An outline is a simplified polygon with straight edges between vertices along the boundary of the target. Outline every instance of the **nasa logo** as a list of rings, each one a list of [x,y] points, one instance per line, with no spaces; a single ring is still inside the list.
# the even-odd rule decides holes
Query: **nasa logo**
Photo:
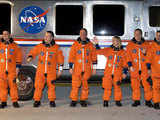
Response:
[[[25,8],[24,8],[19,15],[19,24],[22,29],[27,33],[35,34],[41,32],[45,27],[47,23],[47,18],[46,14],[48,13],[48,10],[45,11],[39,7],[35,6],[29,6]]]

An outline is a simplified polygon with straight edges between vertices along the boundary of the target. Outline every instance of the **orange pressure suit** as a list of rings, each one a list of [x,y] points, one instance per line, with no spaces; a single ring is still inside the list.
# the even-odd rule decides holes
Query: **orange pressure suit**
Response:
[[[153,88],[152,86],[153,90],[153,102],[156,103],[160,103],[160,44],[155,42],[152,42],[150,46],[151,46],[147,55],[148,59],[147,60],[147,64],[151,64],[146,66],[149,68],[147,69],[151,69],[151,75],[153,82]]]
[[[55,85],[54,83],[56,79],[56,70],[57,64],[62,66],[64,62],[64,57],[62,51],[60,50],[58,45],[53,42],[51,43],[53,43],[51,46],[47,46],[43,43],[40,44],[34,47],[30,52],[28,56],[29,57],[36,58],[34,57],[39,56],[38,61],[38,65],[36,73],[35,81],[35,85],[34,100],[39,102],[42,96],[42,91],[44,87],[45,83],[47,83],[48,89],[48,97],[49,101],[54,101],[56,99],[55,90]]]
[[[141,81],[144,88],[144,97],[146,101],[150,101],[152,98],[152,92],[150,84],[147,81],[148,75],[148,71],[146,65],[146,61],[147,59],[146,54],[142,53],[143,48],[144,50],[145,48],[147,53],[149,49],[149,43],[143,40],[142,41],[138,43],[134,38],[132,41],[128,43],[127,48],[127,55],[128,63],[129,67],[133,66],[134,71],[130,71],[131,80],[132,94],[132,99],[135,101],[140,101],[140,95],[141,97],[140,91],[140,87]]]
[[[10,89],[10,94],[12,102],[17,102],[18,100],[18,91],[16,81],[16,67],[20,67],[22,62],[22,52],[21,50],[15,42],[14,43],[12,38],[11,38],[8,43],[3,40],[2,41],[0,44],[0,96],[1,102],[5,102],[7,101],[8,91],[8,86]]]
[[[90,77],[92,73],[92,64],[96,64],[97,62],[96,50],[92,43],[88,40],[87,40],[86,44],[83,44],[79,41],[75,41],[71,48],[69,55],[69,61],[70,67],[72,63],[74,66],[72,77],[72,88],[71,92],[70,97],[72,100],[73,101],[77,101],[78,99],[78,92],[81,85],[82,83],[82,88],[80,100],[83,101],[88,99],[89,88],[88,87],[88,80]],[[72,68],[71,66],[70,68]]]
[[[115,51],[113,46],[110,46],[112,47],[97,50],[97,54],[104,55],[106,58],[107,59],[105,68],[104,75],[102,83],[102,87],[104,88],[104,92],[103,99],[105,101],[109,101],[110,99],[111,94],[112,90],[112,84],[114,87],[114,97],[115,101],[121,101],[122,97],[122,93],[121,90],[120,85],[122,78],[123,68],[125,68],[127,67],[126,56],[125,57],[126,51],[122,49],[120,49],[117,51]]]

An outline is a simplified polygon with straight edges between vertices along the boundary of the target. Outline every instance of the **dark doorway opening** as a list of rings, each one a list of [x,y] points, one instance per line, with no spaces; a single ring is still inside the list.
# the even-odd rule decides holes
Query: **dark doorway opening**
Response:
[[[10,4],[2,3],[0,5],[1,18],[0,21],[0,33],[1,35],[3,30],[9,30],[7,31],[11,32],[11,5]]]

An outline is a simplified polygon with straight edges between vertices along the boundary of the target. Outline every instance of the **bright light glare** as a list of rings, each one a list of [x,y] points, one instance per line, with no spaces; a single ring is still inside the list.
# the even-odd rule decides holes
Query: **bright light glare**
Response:
[[[101,35],[105,35],[106,34],[106,30],[101,30],[100,33]]]

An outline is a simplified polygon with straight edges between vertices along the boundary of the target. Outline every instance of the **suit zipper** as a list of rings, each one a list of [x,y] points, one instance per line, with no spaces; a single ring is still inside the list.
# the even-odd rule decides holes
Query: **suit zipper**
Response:
[[[5,60],[6,64],[6,71],[8,71],[8,45],[6,45],[5,52],[6,62]]]
[[[48,48],[47,48],[45,60],[45,74],[47,74],[47,67],[48,55]]]
[[[112,71],[112,75],[114,75],[115,68],[115,64],[117,55],[115,53],[114,58],[114,59]]]

